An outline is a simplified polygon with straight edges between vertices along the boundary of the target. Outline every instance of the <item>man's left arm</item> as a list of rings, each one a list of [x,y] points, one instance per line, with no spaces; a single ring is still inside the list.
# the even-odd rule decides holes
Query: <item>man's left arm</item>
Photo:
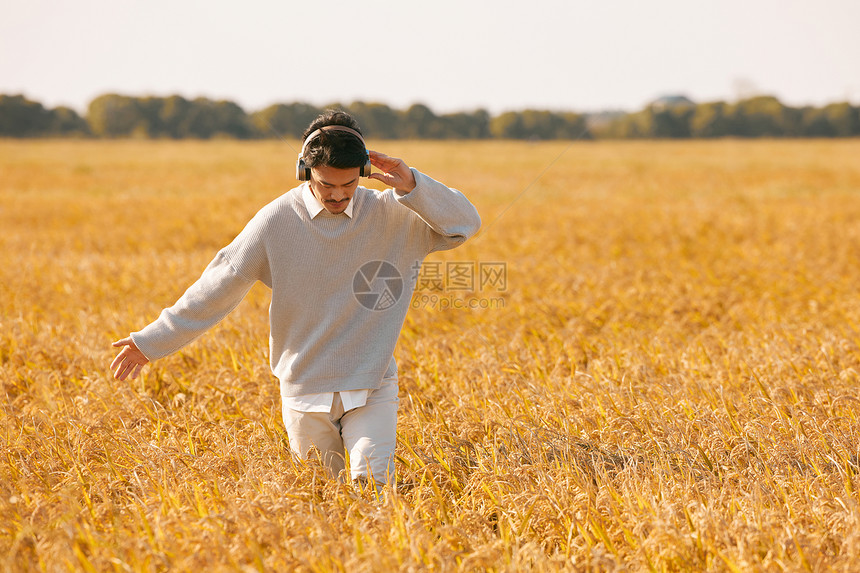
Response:
[[[383,172],[373,173],[368,177],[381,181],[395,190],[395,196],[400,203],[416,213],[430,228],[437,236],[432,250],[447,250],[460,245],[477,232],[481,224],[481,219],[476,209],[462,193],[445,185],[414,169],[409,168],[403,160],[387,156],[370,150],[371,163]]]

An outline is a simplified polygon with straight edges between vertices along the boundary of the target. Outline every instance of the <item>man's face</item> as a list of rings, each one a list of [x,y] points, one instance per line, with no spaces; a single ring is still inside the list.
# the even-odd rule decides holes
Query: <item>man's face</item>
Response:
[[[327,211],[334,214],[341,213],[345,210],[353,196],[358,185],[360,171],[360,167],[342,169],[328,166],[311,167],[310,187],[314,195],[323,205]]]

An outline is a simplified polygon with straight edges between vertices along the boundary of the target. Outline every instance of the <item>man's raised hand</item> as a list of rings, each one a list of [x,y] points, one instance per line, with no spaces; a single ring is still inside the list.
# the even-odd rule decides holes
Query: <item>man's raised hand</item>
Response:
[[[383,182],[387,187],[392,187],[401,194],[407,194],[415,188],[416,184],[414,176],[411,170],[403,160],[398,158],[394,158],[378,152],[369,150],[369,156],[372,165],[381,171],[372,173],[369,177]]]

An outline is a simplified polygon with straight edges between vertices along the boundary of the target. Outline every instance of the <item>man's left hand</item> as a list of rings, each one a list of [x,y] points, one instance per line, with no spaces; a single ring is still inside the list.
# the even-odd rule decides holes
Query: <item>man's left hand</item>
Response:
[[[384,154],[369,150],[369,156],[372,165],[381,171],[380,173],[375,172],[369,175],[369,178],[379,180],[389,187],[392,187],[401,195],[409,193],[415,188],[416,184],[414,176],[410,168],[402,159],[390,157]]]
[[[110,368],[114,373],[114,378],[121,380],[125,380],[129,375],[133,379],[138,377],[142,369],[150,360],[141,352],[133,341],[130,336],[114,342],[113,341],[112,346],[122,348],[120,352],[111,363]]]

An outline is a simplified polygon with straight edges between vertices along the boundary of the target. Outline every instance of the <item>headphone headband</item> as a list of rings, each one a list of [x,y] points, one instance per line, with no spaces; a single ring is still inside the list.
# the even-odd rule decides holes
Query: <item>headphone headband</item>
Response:
[[[329,126],[324,126],[312,132],[305,140],[302,147],[300,155],[302,156],[308,144],[315,138],[325,131],[343,131],[352,134],[358,138],[366,148],[366,143],[361,134],[357,131],[349,127],[337,125],[333,125]]]
[[[349,133],[353,135],[359,139],[364,147],[367,155],[366,163],[360,169],[359,175],[366,177],[370,175],[372,168],[366,143],[361,134],[357,131],[349,127],[338,125],[332,125],[328,126],[324,126],[310,133],[303,143],[301,151],[299,154],[296,166],[296,178],[301,181],[306,181],[310,179],[310,169],[305,165],[303,157],[306,148],[311,141],[325,131],[341,131]]]

